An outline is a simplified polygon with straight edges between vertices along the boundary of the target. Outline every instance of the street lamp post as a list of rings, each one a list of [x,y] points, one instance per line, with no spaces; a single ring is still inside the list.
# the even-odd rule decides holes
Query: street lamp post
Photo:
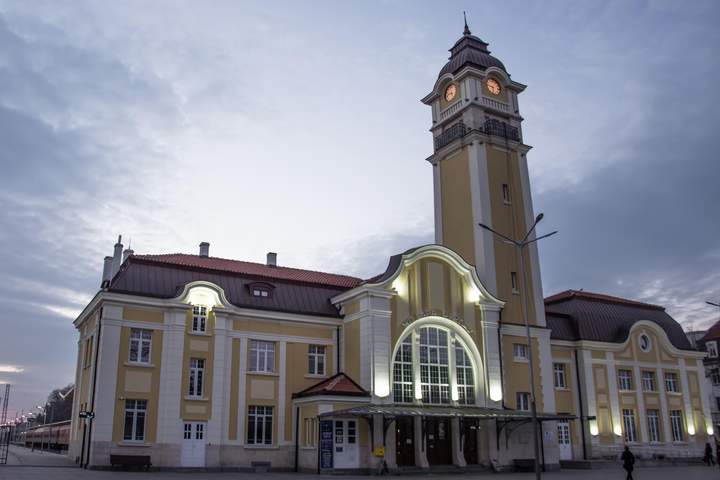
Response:
[[[535,218],[534,222],[521,241],[512,239],[484,224],[479,223],[479,226],[502,239],[502,241],[515,247],[518,253],[520,265],[520,275],[521,279],[523,303],[521,308],[522,312],[528,346],[528,353],[529,357],[528,361],[530,382],[531,412],[533,427],[534,449],[534,467],[536,479],[541,479],[539,443],[539,427],[537,416],[534,371],[534,363],[532,349],[532,344],[528,316],[529,307],[525,274],[524,255],[524,251],[525,247],[544,238],[550,237],[558,232],[556,231],[534,238],[530,238],[538,223],[543,219],[544,215],[541,213]]]

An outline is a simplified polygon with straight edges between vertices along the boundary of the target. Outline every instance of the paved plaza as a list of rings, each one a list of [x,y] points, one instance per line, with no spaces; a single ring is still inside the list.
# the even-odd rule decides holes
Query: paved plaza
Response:
[[[84,470],[76,467],[64,456],[46,452],[33,452],[21,447],[11,447],[7,465],[0,467],[0,480],[119,480],[129,478],[136,480],[226,480],[234,479],[249,480],[310,480],[334,478],[339,476],[286,473],[250,473],[228,472],[223,473],[209,472],[174,472],[106,471]],[[720,479],[720,469],[716,467],[693,466],[689,467],[637,468],[633,475],[636,480],[697,480]],[[558,472],[544,473],[543,478],[549,480],[567,480],[578,478],[585,480],[625,480],[625,473],[618,465],[618,469],[586,470],[565,470]],[[403,475],[395,478],[409,479],[415,477],[422,479],[443,480],[457,480],[468,477],[495,478],[502,480],[533,480],[534,473],[510,473],[504,474],[482,473],[467,473],[463,474],[449,474]],[[369,476],[348,476],[340,476],[347,480],[368,480]]]

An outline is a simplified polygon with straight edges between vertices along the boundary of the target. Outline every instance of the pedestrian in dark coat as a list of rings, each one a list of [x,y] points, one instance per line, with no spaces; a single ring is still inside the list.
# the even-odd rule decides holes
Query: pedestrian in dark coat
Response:
[[[712,448],[709,442],[707,442],[705,446],[705,451],[703,460],[706,465],[709,466],[713,466],[715,462],[714,461]]]
[[[633,480],[632,474],[633,468],[634,470],[635,457],[627,445],[625,448],[621,456],[621,460],[623,461],[623,467],[627,473],[626,480]]]

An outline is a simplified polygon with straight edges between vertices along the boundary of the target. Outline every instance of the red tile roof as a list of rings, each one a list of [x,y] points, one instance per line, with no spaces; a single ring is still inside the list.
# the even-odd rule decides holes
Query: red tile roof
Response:
[[[334,376],[320,382],[300,392],[293,394],[293,398],[298,398],[319,395],[363,396],[369,396],[369,393],[344,373],[340,372]]]
[[[710,327],[703,337],[699,340],[704,341],[718,339],[720,339],[720,321],[718,321]]]
[[[622,304],[646,308],[661,310],[666,310],[661,306],[632,300],[608,295],[589,292],[581,290],[574,290],[570,289],[556,294],[544,299],[546,305],[561,301],[567,300],[573,298],[578,298],[618,304]]]
[[[169,265],[219,272],[227,272],[260,277],[270,279],[291,281],[345,288],[354,288],[361,283],[362,279],[344,275],[278,266],[269,266],[265,264],[213,257],[203,257],[196,255],[174,253],[167,254],[134,255],[134,259],[163,263]]]

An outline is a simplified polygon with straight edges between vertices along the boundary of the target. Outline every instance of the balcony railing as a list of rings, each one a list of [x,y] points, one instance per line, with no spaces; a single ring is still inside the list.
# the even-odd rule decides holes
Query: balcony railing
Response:
[[[486,134],[499,136],[514,141],[520,141],[519,129],[499,120],[493,119],[487,119],[484,124],[484,130]]]
[[[455,124],[454,124],[438,136],[434,138],[434,147],[436,151],[452,142],[452,141],[465,135],[468,130],[464,123],[461,121]]]

